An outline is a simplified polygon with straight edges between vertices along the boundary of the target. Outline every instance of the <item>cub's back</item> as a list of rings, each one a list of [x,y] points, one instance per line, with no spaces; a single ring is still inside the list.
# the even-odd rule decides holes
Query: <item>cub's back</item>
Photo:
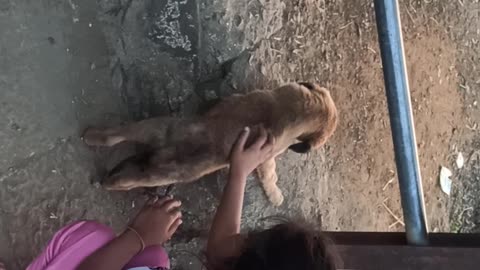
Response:
[[[252,138],[258,131],[259,126],[263,126],[276,137],[280,136],[302,116],[300,111],[302,107],[299,95],[295,89],[290,90],[283,88],[282,91],[275,90],[271,91],[254,91],[244,95],[234,95],[223,100],[204,115],[207,124],[217,144],[221,144],[220,148],[224,154],[228,154],[238,135],[245,126],[252,127]]]

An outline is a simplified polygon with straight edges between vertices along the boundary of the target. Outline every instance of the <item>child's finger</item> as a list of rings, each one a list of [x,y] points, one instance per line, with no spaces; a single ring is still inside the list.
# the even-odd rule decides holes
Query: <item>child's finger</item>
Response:
[[[167,196],[160,198],[157,196],[151,198],[147,201],[147,205],[158,207],[160,207],[165,203],[168,201],[173,199],[173,197],[169,196]]]
[[[172,210],[180,207],[182,203],[178,200],[170,199],[172,200],[170,200],[166,202],[158,208],[160,208],[165,211],[167,212],[171,212]]]
[[[262,150],[262,155],[263,159],[267,160],[268,159],[272,157],[274,153],[273,152],[273,145],[269,145],[265,146]]]
[[[174,200],[172,196],[165,196],[161,198],[158,198],[151,206],[158,208],[161,208],[168,203]]]
[[[240,134],[235,144],[234,149],[235,153],[237,151],[242,151],[244,148],[247,140],[250,133],[250,129],[249,127],[245,127]]]
[[[157,196],[153,196],[153,197],[148,198],[147,202],[146,200],[146,205],[149,205],[150,206],[156,203],[158,199],[158,198]]]
[[[263,144],[262,149],[266,148],[267,147],[273,147],[274,143],[275,143],[275,139],[273,135],[270,132],[268,135],[268,138],[264,145]]]
[[[270,145],[267,145],[262,148],[262,152],[268,155],[268,154],[272,153],[274,148],[273,145],[269,144]]]
[[[182,218],[182,214],[181,211],[177,210],[178,211],[175,211],[171,213],[169,213],[168,220],[168,224],[172,224],[175,220],[180,219]]]
[[[259,149],[266,143],[268,137],[267,134],[266,130],[262,127],[261,129],[260,127],[260,134],[258,138],[257,138],[255,142],[252,146],[252,148]]]
[[[175,220],[171,225],[168,230],[168,233],[170,237],[177,231],[179,227],[183,222],[184,221],[180,218],[179,218]]]

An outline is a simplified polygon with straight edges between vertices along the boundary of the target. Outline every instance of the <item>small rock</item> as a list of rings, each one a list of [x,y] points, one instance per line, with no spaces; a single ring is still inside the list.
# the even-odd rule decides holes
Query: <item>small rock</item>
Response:
[[[458,169],[461,169],[464,165],[464,158],[462,153],[460,152],[459,152],[456,160],[456,164]]]
[[[449,178],[452,176],[452,172],[447,168],[442,166],[441,168],[440,175],[440,185],[442,190],[445,194],[450,195],[451,191],[452,180]]]
[[[207,91],[205,92],[205,96],[206,100],[214,100],[218,98],[218,96],[216,92],[212,90]]]
[[[11,125],[10,123],[10,128],[13,130],[17,131],[21,131],[21,130],[20,126],[16,123],[12,123]]]
[[[53,45],[56,43],[55,39],[53,37],[49,36],[47,39],[50,44]]]

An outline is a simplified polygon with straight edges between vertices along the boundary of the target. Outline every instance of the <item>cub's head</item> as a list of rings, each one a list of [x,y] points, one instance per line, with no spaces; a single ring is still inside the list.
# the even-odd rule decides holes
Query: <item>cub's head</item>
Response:
[[[332,135],[336,128],[337,124],[337,110],[329,91],[317,84],[305,82],[301,82],[290,85],[305,93],[303,96],[305,98],[306,108],[311,115],[312,119],[308,122],[308,126],[304,133],[300,137],[296,138],[301,142],[292,145],[288,148],[298,153],[306,153],[312,149],[316,149],[324,145],[330,136]]]

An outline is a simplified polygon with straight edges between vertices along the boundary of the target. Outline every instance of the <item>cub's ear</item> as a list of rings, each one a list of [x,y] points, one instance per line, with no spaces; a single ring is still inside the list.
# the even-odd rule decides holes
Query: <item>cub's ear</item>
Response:
[[[307,142],[298,142],[300,143],[293,144],[289,146],[289,149],[297,153],[308,153],[311,149],[311,145]]]

